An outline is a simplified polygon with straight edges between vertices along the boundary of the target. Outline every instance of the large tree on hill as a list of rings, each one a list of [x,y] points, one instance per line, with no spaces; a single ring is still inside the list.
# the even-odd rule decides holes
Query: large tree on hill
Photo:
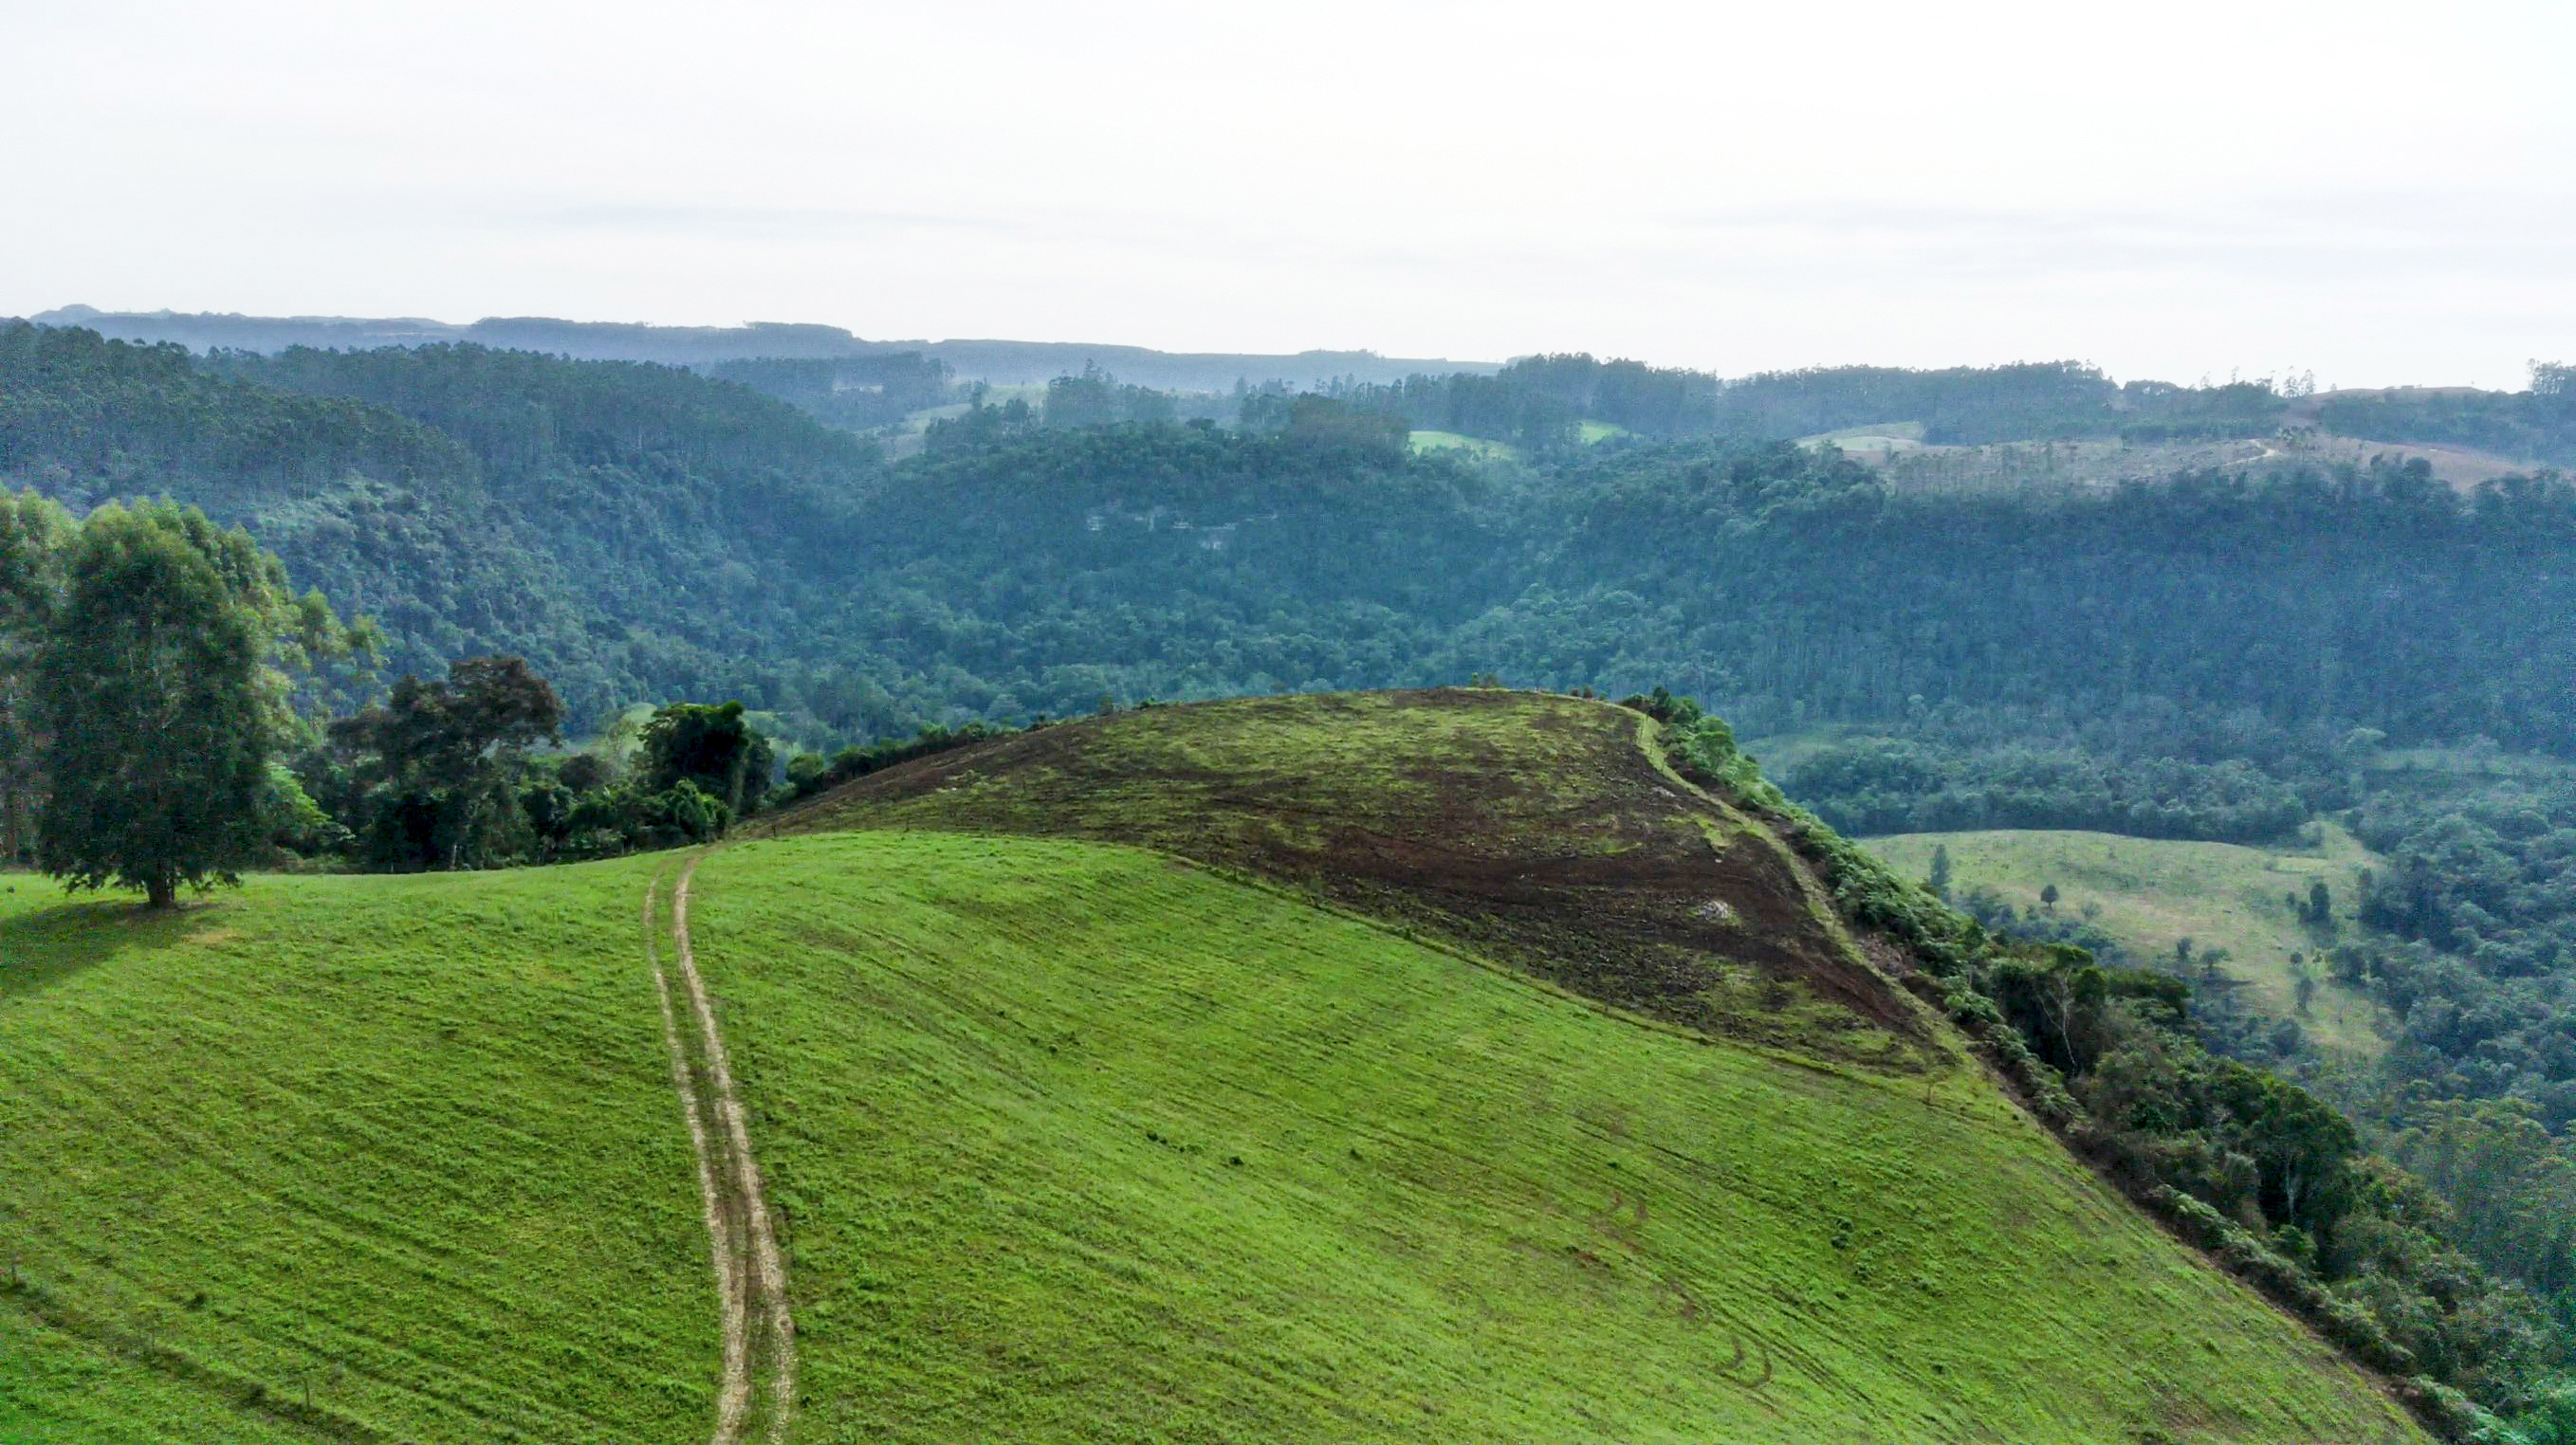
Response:
[[[273,739],[263,675],[264,637],[260,614],[195,540],[178,508],[102,508],[85,522],[66,559],[64,597],[34,659],[32,701],[49,790],[38,831],[40,864],[76,890],[115,883],[142,888],[156,909],[174,905],[178,888],[233,881],[260,847],[259,811]]]
[[[142,888],[157,907],[173,904],[178,886],[229,881],[283,816],[312,811],[289,775],[269,762],[281,744],[312,732],[307,716],[339,663],[370,673],[382,634],[364,618],[345,626],[317,592],[293,593],[282,564],[238,528],[220,528],[195,508],[164,502],[102,507],[77,528],[52,505],[26,496],[0,506],[0,702],[8,703],[0,767],[13,812],[33,800],[38,863],[76,889],[118,882]]]

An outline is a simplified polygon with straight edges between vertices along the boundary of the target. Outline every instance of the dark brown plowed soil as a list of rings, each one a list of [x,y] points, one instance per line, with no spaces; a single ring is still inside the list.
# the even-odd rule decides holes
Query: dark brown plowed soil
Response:
[[[1309,888],[1332,901],[1444,936],[1594,998],[1708,1030],[1814,1045],[1818,1010],[1792,1008],[1802,997],[1840,1005],[1833,1028],[1921,1038],[1920,1019],[1895,986],[1851,950],[1821,915],[1801,865],[1755,822],[1666,773],[1640,743],[1643,716],[1605,703],[1503,690],[1464,690],[1263,698],[1138,711],[1058,725],[909,763],[850,783],[797,820],[802,829],[891,826],[1052,834],[1135,844]]]

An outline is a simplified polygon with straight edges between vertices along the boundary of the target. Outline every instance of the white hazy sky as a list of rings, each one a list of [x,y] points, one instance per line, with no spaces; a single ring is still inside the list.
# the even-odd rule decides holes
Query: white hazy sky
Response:
[[[619,4],[0,2],[0,315],[82,301],[107,308],[687,322],[819,320],[879,338],[1007,336],[1226,351],[1343,347],[1469,359],[1573,348],[1726,371],[1853,361],[1922,365],[2080,357],[2125,378],[2314,372],[2321,384],[2522,383],[2527,357],[2576,359],[2576,3],[1855,3],[1695,4],[1191,3]]]

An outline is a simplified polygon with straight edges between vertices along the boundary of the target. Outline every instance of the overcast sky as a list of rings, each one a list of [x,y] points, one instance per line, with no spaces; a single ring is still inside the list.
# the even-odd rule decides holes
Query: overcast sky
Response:
[[[1572,348],[1725,371],[1858,361],[1926,365],[2079,357],[2126,379],[2314,373],[2321,384],[2522,383],[2528,357],[2576,359],[2576,3],[1858,4],[1050,4],[146,4],[0,0],[0,316],[83,302],[111,309],[840,324],[868,338],[1011,337],[1264,352],[1326,347],[1476,359]]]

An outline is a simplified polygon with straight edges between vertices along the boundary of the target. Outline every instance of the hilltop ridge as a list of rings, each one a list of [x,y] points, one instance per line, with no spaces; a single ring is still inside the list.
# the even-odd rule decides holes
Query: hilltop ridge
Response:
[[[1230,700],[1155,708],[1059,724],[889,769],[828,796],[794,823],[801,831],[886,825],[1055,834],[1134,844],[1293,883],[1340,903],[1407,920],[1511,960],[1576,993],[1695,1027],[1746,1037],[1790,1039],[1893,1061],[1927,1040],[1919,1008],[1863,957],[1801,864],[1770,831],[1659,762],[1653,719],[1606,703],[1497,689],[1447,689]]]

